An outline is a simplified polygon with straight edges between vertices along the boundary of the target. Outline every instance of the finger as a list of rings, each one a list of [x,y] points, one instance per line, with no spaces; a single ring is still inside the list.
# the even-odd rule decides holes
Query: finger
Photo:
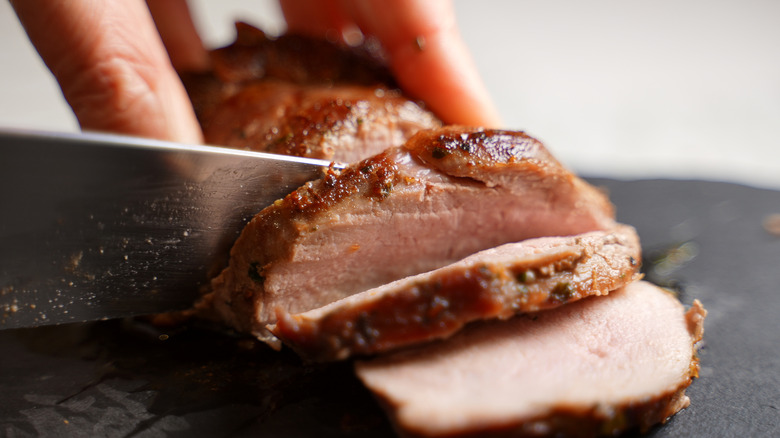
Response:
[[[74,110],[82,129],[115,132],[185,142],[200,142],[201,136],[193,111],[183,87],[171,65],[144,0],[73,0],[58,2],[43,0],[11,0],[13,5],[32,42],[58,81],[66,99]]]
[[[287,32],[327,38],[332,41],[340,41],[342,37],[342,31],[353,22],[345,13],[340,0],[280,0],[280,5],[287,24]]]
[[[404,91],[411,96],[422,100],[447,123],[496,127],[501,124],[500,118],[482,81],[466,46],[459,34],[452,4],[447,0],[354,0],[346,2],[355,18],[356,23],[365,34],[377,37],[388,55],[392,71]]]
[[[203,71],[208,69],[209,63],[208,53],[204,47],[192,19],[186,0],[146,0],[147,4],[174,68],[178,71]]]

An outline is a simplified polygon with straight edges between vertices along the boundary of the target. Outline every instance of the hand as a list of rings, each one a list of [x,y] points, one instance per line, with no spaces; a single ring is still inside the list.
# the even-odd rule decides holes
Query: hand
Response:
[[[499,127],[500,118],[481,80],[467,48],[460,37],[453,8],[449,0],[280,0],[289,31],[317,36],[356,27],[365,35],[376,37],[386,51],[393,74],[406,94],[423,102],[446,123],[478,126]]]
[[[59,83],[64,95],[77,117],[82,129],[115,132],[197,144],[202,138],[190,102],[174,68],[193,70],[207,68],[208,58],[189,15],[185,0],[148,0],[148,7],[140,0],[73,0],[58,2],[43,0],[10,0],[32,42]],[[391,68],[404,91],[413,97],[421,99],[447,123],[494,126],[499,124],[497,113],[458,34],[451,4],[446,0],[406,0],[394,2],[379,0],[282,0],[281,5],[291,31],[321,36],[357,27],[363,34],[377,37],[388,53]]]

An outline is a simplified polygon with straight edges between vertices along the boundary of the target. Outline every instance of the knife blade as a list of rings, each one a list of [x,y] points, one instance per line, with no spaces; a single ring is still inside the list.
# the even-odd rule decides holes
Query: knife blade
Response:
[[[0,134],[0,329],[144,315],[187,308],[197,299],[199,289],[226,264],[229,248],[251,216],[306,182],[319,176],[331,162],[207,146],[187,145],[115,135],[90,133],[77,134],[45,133],[5,129]]]

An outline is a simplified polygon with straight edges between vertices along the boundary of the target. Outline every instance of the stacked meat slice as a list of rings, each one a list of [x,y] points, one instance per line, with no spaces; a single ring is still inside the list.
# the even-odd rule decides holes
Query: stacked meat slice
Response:
[[[189,90],[208,141],[236,147],[355,162],[342,170],[333,169],[262,211],[247,225],[231,251],[229,265],[212,283],[196,310],[278,347],[281,339],[308,360],[339,360],[358,355],[357,374],[382,402],[401,433],[416,436],[476,435],[561,436],[611,435],[635,427],[646,430],[689,404],[684,392],[699,370],[694,346],[701,338],[705,311],[697,301],[688,312],[670,293],[638,280],[641,250],[635,229],[614,221],[613,208],[604,194],[564,168],[541,143],[521,132],[439,126],[437,119],[401,95],[370,51],[339,48],[324,42],[291,36],[270,40],[257,30],[240,25],[237,44],[213,53],[214,71],[188,78]]]
[[[251,332],[264,339],[270,339],[265,325],[275,322],[277,309],[290,314],[308,311],[346,297],[412,275],[443,267],[484,249],[536,237],[572,235],[594,230],[607,230],[615,226],[611,205],[603,194],[563,168],[539,142],[522,133],[476,130],[451,127],[418,133],[402,147],[393,148],[306,185],[259,213],[246,227],[232,249],[229,266],[215,281],[206,302],[224,319],[240,330]],[[633,262],[629,269],[638,270],[639,249],[634,238]],[[558,256],[550,254],[550,263]]]
[[[280,309],[279,321],[270,330],[307,358],[318,360],[342,359],[355,354],[372,354],[451,335],[471,321],[492,318],[506,319],[519,312],[530,312],[554,307],[592,295],[604,295],[636,279],[640,248],[638,239],[632,227],[621,225],[612,230],[586,233],[577,236],[537,238],[485,250],[445,267],[395,281],[298,315],[291,315]]]

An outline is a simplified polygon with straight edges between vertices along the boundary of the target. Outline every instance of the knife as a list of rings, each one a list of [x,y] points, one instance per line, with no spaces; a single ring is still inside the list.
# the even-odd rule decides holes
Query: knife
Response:
[[[47,133],[0,129],[0,329],[126,317],[183,309],[192,305],[201,289],[226,263],[230,246],[253,215],[307,181],[319,177],[332,162],[208,146],[187,145],[116,135],[89,133],[75,134]]]

